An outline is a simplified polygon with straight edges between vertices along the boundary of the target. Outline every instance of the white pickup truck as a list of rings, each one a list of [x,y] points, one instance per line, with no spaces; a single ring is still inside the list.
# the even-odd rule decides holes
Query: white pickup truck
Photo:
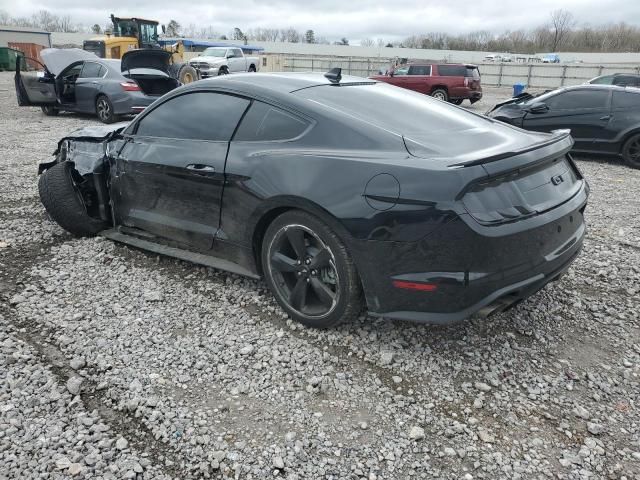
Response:
[[[233,47],[210,47],[203,50],[202,54],[190,60],[189,64],[201,73],[199,77],[204,78],[232,73],[245,72],[256,72],[259,67],[259,57],[253,57],[245,56],[241,48]]]

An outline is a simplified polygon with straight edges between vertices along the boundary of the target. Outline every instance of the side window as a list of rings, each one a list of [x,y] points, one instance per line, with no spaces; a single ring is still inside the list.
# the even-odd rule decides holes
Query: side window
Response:
[[[597,78],[590,83],[594,84],[609,85],[613,83],[615,77],[610,75],[608,76],[604,76]]]
[[[640,92],[620,91],[614,91],[612,101],[612,109],[636,109],[640,108]]]
[[[135,135],[155,137],[217,141],[229,141],[241,117],[249,104],[249,100],[239,97],[211,92],[196,92],[182,95],[170,99],[152,110],[139,121]]]
[[[427,65],[428,66],[423,66],[415,65],[410,67],[409,71],[409,75],[416,75],[427,76],[431,75],[431,66]]]
[[[459,76],[466,77],[466,67],[463,65],[438,65],[438,74],[441,76]]]
[[[570,90],[548,98],[545,102],[551,109],[562,110],[606,108],[608,103],[609,94],[609,90]]]
[[[243,54],[241,49],[234,49],[234,54],[235,58],[239,58],[243,57]]]
[[[105,72],[100,73],[101,65],[97,63],[93,62],[85,62],[82,69],[81,73],[79,77],[82,78],[98,78],[102,76]]]
[[[305,131],[309,124],[308,122],[300,118],[282,110],[262,102],[254,101],[250,109],[245,116],[233,139],[235,141],[262,141],[285,140],[291,139],[297,137]]]
[[[394,69],[394,75],[397,76],[401,76],[408,75],[409,69],[409,67],[407,66],[401,66],[403,67],[398,67]]]

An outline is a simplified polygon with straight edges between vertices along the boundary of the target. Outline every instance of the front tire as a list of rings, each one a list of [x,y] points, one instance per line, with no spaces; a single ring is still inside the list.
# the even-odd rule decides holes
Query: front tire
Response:
[[[463,99],[454,99],[449,101],[451,102],[451,103],[458,106],[462,104],[463,103]]]
[[[195,68],[190,65],[186,64],[182,66],[179,72],[179,76],[178,80],[183,84],[188,84],[193,82],[198,79],[198,74]]]
[[[355,319],[362,310],[362,290],[355,265],[342,241],[328,226],[314,216],[300,210],[292,210],[282,214],[273,221],[266,230],[262,243],[261,256],[262,267],[267,284],[278,302],[291,318],[309,327],[318,328],[328,328]]]
[[[221,75],[225,75],[229,74],[228,68],[226,67],[220,67],[219,72],[218,70],[218,75],[221,76]]]
[[[115,115],[113,105],[110,100],[106,95],[99,95],[96,100],[96,114],[101,122],[108,124],[114,123],[117,120],[117,116]]]
[[[41,201],[46,210],[56,223],[69,232],[77,236],[92,236],[109,227],[106,223],[88,215],[81,195],[73,183],[70,170],[71,166],[68,162],[60,162],[41,174],[38,183],[38,188]]]
[[[624,159],[626,164],[631,168],[640,169],[640,134],[635,134],[628,139],[625,143],[622,150],[622,155]]]
[[[444,89],[440,88],[436,89],[431,92],[431,96],[436,99],[443,101],[448,101],[448,94],[446,90]]]
[[[56,106],[50,105],[42,105],[41,108],[42,112],[47,116],[56,116],[59,114],[59,110]]]
[[[251,64],[248,70],[249,73],[254,73],[256,72],[256,68],[255,65]]]

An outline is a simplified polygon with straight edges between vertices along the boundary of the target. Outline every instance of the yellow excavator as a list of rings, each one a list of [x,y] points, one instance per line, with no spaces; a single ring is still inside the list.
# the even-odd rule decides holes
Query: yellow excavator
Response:
[[[83,42],[83,49],[91,52],[102,58],[121,59],[126,52],[138,49],[162,49],[171,52],[171,64],[169,68],[170,75],[184,84],[193,82],[199,78],[197,70],[184,61],[184,44],[179,40],[173,45],[161,47],[158,42],[158,21],[136,18],[120,18],[111,14],[112,32],[107,31],[104,36],[96,37]],[[164,32],[164,24],[162,27]]]

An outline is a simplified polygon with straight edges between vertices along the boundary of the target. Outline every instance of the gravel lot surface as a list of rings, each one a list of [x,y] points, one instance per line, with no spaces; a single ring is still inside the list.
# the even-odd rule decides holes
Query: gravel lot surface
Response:
[[[37,196],[35,164],[50,155],[61,135],[97,120],[64,113],[57,118],[44,117],[38,108],[17,108],[11,73],[0,73],[0,424],[0,479],[71,478],[191,479],[200,478],[374,479],[441,478],[449,479],[546,478],[640,478],[640,319],[640,173],[609,159],[580,159],[579,164],[593,188],[587,215],[590,231],[582,254],[565,277],[507,313],[446,328],[362,318],[331,331],[311,331],[291,323],[275,303],[263,283],[131,249],[104,239],[74,239],[47,218]],[[472,108],[483,113],[495,100],[508,96],[508,89],[486,89],[486,98]]]

